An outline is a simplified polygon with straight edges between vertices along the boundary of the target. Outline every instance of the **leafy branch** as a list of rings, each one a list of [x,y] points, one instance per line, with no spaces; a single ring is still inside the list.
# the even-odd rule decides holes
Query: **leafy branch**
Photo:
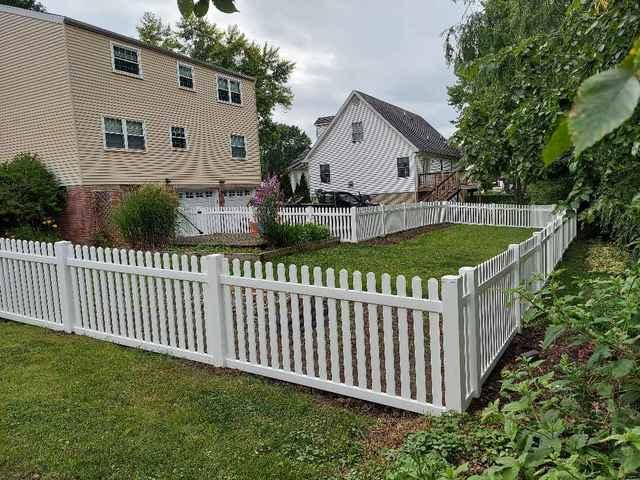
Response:
[[[232,14],[238,11],[235,5],[235,0],[177,0],[178,7],[183,17],[188,17],[194,14],[195,16],[200,18],[205,16],[209,10],[210,4],[212,2],[215,8],[224,13]]]
[[[574,146],[576,158],[618,128],[632,116],[640,100],[640,38],[638,38],[626,58],[616,67],[597,74],[587,79],[581,84],[572,108],[569,113],[562,116],[555,131],[543,151],[543,162],[548,166],[565,154]]]

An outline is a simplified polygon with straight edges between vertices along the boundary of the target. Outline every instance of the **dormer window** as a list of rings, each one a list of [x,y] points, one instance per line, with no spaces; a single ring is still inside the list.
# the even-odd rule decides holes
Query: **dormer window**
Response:
[[[112,66],[114,72],[121,73],[132,76],[142,77],[142,70],[140,60],[140,50],[136,48],[126,46],[118,44],[112,43]]]
[[[242,97],[241,90],[240,81],[224,77],[218,77],[218,100],[222,102],[240,105],[242,104]]]
[[[361,122],[353,122],[352,125],[352,142],[355,143],[359,143],[363,141],[364,137],[363,123]]]
[[[179,87],[185,89],[192,90],[194,89],[193,72],[193,66],[179,62],[178,63],[178,81]]]

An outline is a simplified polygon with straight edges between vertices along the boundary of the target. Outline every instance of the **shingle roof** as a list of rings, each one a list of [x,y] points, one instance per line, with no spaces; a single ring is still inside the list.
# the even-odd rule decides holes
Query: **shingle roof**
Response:
[[[458,158],[461,156],[459,151],[448,144],[447,140],[433,127],[423,118],[418,115],[359,91],[355,92],[361,97],[408,140],[418,148],[421,152],[425,152],[437,154]]]
[[[314,126],[318,126],[327,125],[331,123],[335,117],[336,116],[326,116],[324,117],[320,117],[315,121]]]
[[[295,159],[291,162],[288,168],[289,171],[305,166],[306,162],[306,158],[311,149],[312,148],[308,147]]]

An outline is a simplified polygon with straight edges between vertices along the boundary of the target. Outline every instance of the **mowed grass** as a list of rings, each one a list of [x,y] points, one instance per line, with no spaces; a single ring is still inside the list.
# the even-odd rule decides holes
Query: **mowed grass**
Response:
[[[374,420],[318,399],[300,389],[232,371],[222,371],[82,337],[62,334],[0,320],[0,478],[4,480],[45,479],[321,479],[337,477],[361,460],[361,440]]]
[[[349,271],[374,272],[377,276],[387,272],[393,277],[401,274],[409,278],[417,275],[423,279],[436,278],[449,274],[457,274],[460,267],[467,266],[474,266],[502,252],[511,244],[523,241],[530,237],[535,230],[504,227],[495,227],[464,225],[455,225],[434,230],[395,244],[378,245],[358,244],[342,244],[336,247],[281,257],[276,260],[286,264],[306,265],[310,267],[332,268],[336,270],[345,269]]]

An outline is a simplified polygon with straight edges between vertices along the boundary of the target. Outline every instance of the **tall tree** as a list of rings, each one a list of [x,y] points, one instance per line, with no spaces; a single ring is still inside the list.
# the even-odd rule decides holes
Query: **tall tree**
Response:
[[[141,18],[137,26],[138,35],[141,40],[148,44],[173,50],[179,50],[181,46],[169,23],[163,23],[161,17],[151,12],[145,12]]]
[[[202,18],[198,18],[192,15],[179,21],[175,29],[164,23],[159,16],[146,12],[137,26],[139,38],[146,43],[165,47],[184,54],[198,60],[210,63],[255,77],[256,101],[259,120],[259,130],[262,152],[269,152],[261,156],[271,165],[277,165],[279,161],[273,158],[273,153],[279,151],[290,152],[289,146],[282,147],[275,143],[282,135],[271,119],[276,107],[289,108],[293,100],[293,93],[287,84],[296,64],[281,57],[279,49],[266,43],[261,45],[248,39],[235,25],[224,30]],[[263,172],[273,171],[271,166],[263,165]]]
[[[38,12],[46,12],[45,6],[40,2],[36,0],[0,0],[0,4],[21,8]]]
[[[263,168],[263,175],[268,176],[276,175],[280,176],[284,175],[290,163],[302,155],[311,146],[311,141],[307,134],[297,126],[293,126],[280,123],[271,123],[263,127],[260,139],[264,146],[261,149],[261,160]]]
[[[640,182],[640,114],[637,110],[633,117],[619,129],[579,155],[575,155],[568,149],[560,161],[545,169],[540,155],[555,128],[577,97],[584,94],[606,96],[612,90],[606,85],[589,83],[576,95],[582,82],[594,75],[614,67],[626,58],[640,32],[640,2],[629,0],[606,1],[600,0],[486,0],[449,33],[447,53],[457,77],[456,84],[449,88],[450,101],[459,111],[455,140],[464,147],[465,161],[479,178],[487,180],[500,176],[510,178],[523,192],[542,179],[548,182],[558,178],[571,190],[568,199],[572,206],[586,207],[584,218],[598,222],[605,231],[609,231],[626,244],[640,240],[640,210],[632,203]],[[622,102],[604,101],[595,110],[616,109]],[[627,105],[622,105],[623,110],[632,112]],[[592,125],[597,130],[602,130],[602,125]]]

